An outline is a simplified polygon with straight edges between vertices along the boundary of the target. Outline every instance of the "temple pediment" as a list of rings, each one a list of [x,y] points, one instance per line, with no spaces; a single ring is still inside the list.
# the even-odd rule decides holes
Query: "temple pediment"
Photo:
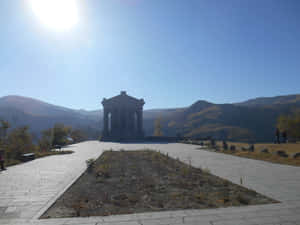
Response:
[[[143,99],[138,99],[128,95],[127,94],[125,91],[123,91],[118,95],[108,99],[104,98],[102,102],[102,103],[104,107],[115,106],[143,106],[145,103]]]

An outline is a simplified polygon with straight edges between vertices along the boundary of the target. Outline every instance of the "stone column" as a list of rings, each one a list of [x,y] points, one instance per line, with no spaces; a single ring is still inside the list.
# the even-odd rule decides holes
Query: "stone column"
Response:
[[[110,120],[111,118],[110,124],[111,122],[111,131],[110,132],[112,136],[115,130],[115,109],[112,109],[111,112],[111,116]]]
[[[141,136],[143,135],[143,118],[142,111],[140,108],[137,112],[137,123],[138,131],[138,135]]]
[[[121,109],[119,109],[119,131],[120,135],[122,135],[124,130],[124,121],[123,120],[124,118],[123,113],[124,115],[124,111],[121,107]]]
[[[113,108],[112,119],[112,131],[114,136],[118,136],[119,122],[119,112],[117,108],[115,108],[114,110]]]
[[[129,116],[128,109],[126,108],[123,113],[124,113],[124,124],[123,137],[126,137],[127,138],[129,134]]]
[[[132,110],[130,110],[129,115],[130,121],[129,119],[130,128],[130,132],[132,136],[134,133],[134,111]]]
[[[119,113],[118,109],[115,109],[114,112],[114,117],[113,115],[114,119],[114,126],[115,130],[119,129]]]
[[[108,113],[107,109],[104,108],[103,123],[104,123],[103,126],[103,134],[105,137],[108,133]]]

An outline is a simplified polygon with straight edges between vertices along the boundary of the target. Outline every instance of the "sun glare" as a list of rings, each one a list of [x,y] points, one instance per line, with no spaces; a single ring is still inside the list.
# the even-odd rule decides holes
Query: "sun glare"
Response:
[[[46,25],[46,26],[56,30],[67,30],[71,28],[78,23],[78,8],[76,0],[30,0],[31,6],[35,15],[39,18],[42,23]]]

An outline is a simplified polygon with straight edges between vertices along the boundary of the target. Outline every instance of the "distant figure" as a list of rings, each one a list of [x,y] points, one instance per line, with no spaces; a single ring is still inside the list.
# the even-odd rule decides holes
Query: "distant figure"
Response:
[[[281,144],[280,143],[280,132],[278,128],[276,128],[276,132],[275,133],[276,139],[275,143]]]
[[[223,150],[228,150],[228,145],[226,141],[224,139],[223,141]]]
[[[2,150],[1,152],[0,150],[0,164],[1,170],[5,170],[4,165],[4,156],[2,155],[4,155]]]
[[[283,143],[287,143],[287,132],[284,130],[282,133],[282,135]]]

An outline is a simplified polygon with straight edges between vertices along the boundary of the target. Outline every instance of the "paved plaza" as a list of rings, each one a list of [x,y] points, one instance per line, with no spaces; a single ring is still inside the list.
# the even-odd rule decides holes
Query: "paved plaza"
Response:
[[[198,150],[199,146],[183,144],[150,144],[145,143],[137,144],[125,144],[93,141],[89,141],[67,147],[67,150],[72,150],[76,153],[65,155],[59,155],[42,158],[26,163],[11,167],[6,171],[0,172],[0,225],[17,224],[27,225],[32,224],[36,225],[40,224],[51,225],[56,224],[61,225],[65,224],[108,225],[118,224],[125,225],[153,225],[157,224],[164,225],[172,224],[221,225],[300,225],[300,167],[288,166],[216,153],[208,151]],[[51,219],[39,220],[40,215],[47,210],[64,191],[82,174],[86,167],[85,161],[90,158],[96,158],[101,155],[103,151],[108,149],[121,150],[151,149],[167,153],[174,158],[178,158],[197,167],[206,168],[216,175],[238,184],[243,180],[243,186],[253,189],[260,193],[282,202],[277,204],[259,205],[253,206],[198,210],[186,210],[125,215],[102,217]]]

